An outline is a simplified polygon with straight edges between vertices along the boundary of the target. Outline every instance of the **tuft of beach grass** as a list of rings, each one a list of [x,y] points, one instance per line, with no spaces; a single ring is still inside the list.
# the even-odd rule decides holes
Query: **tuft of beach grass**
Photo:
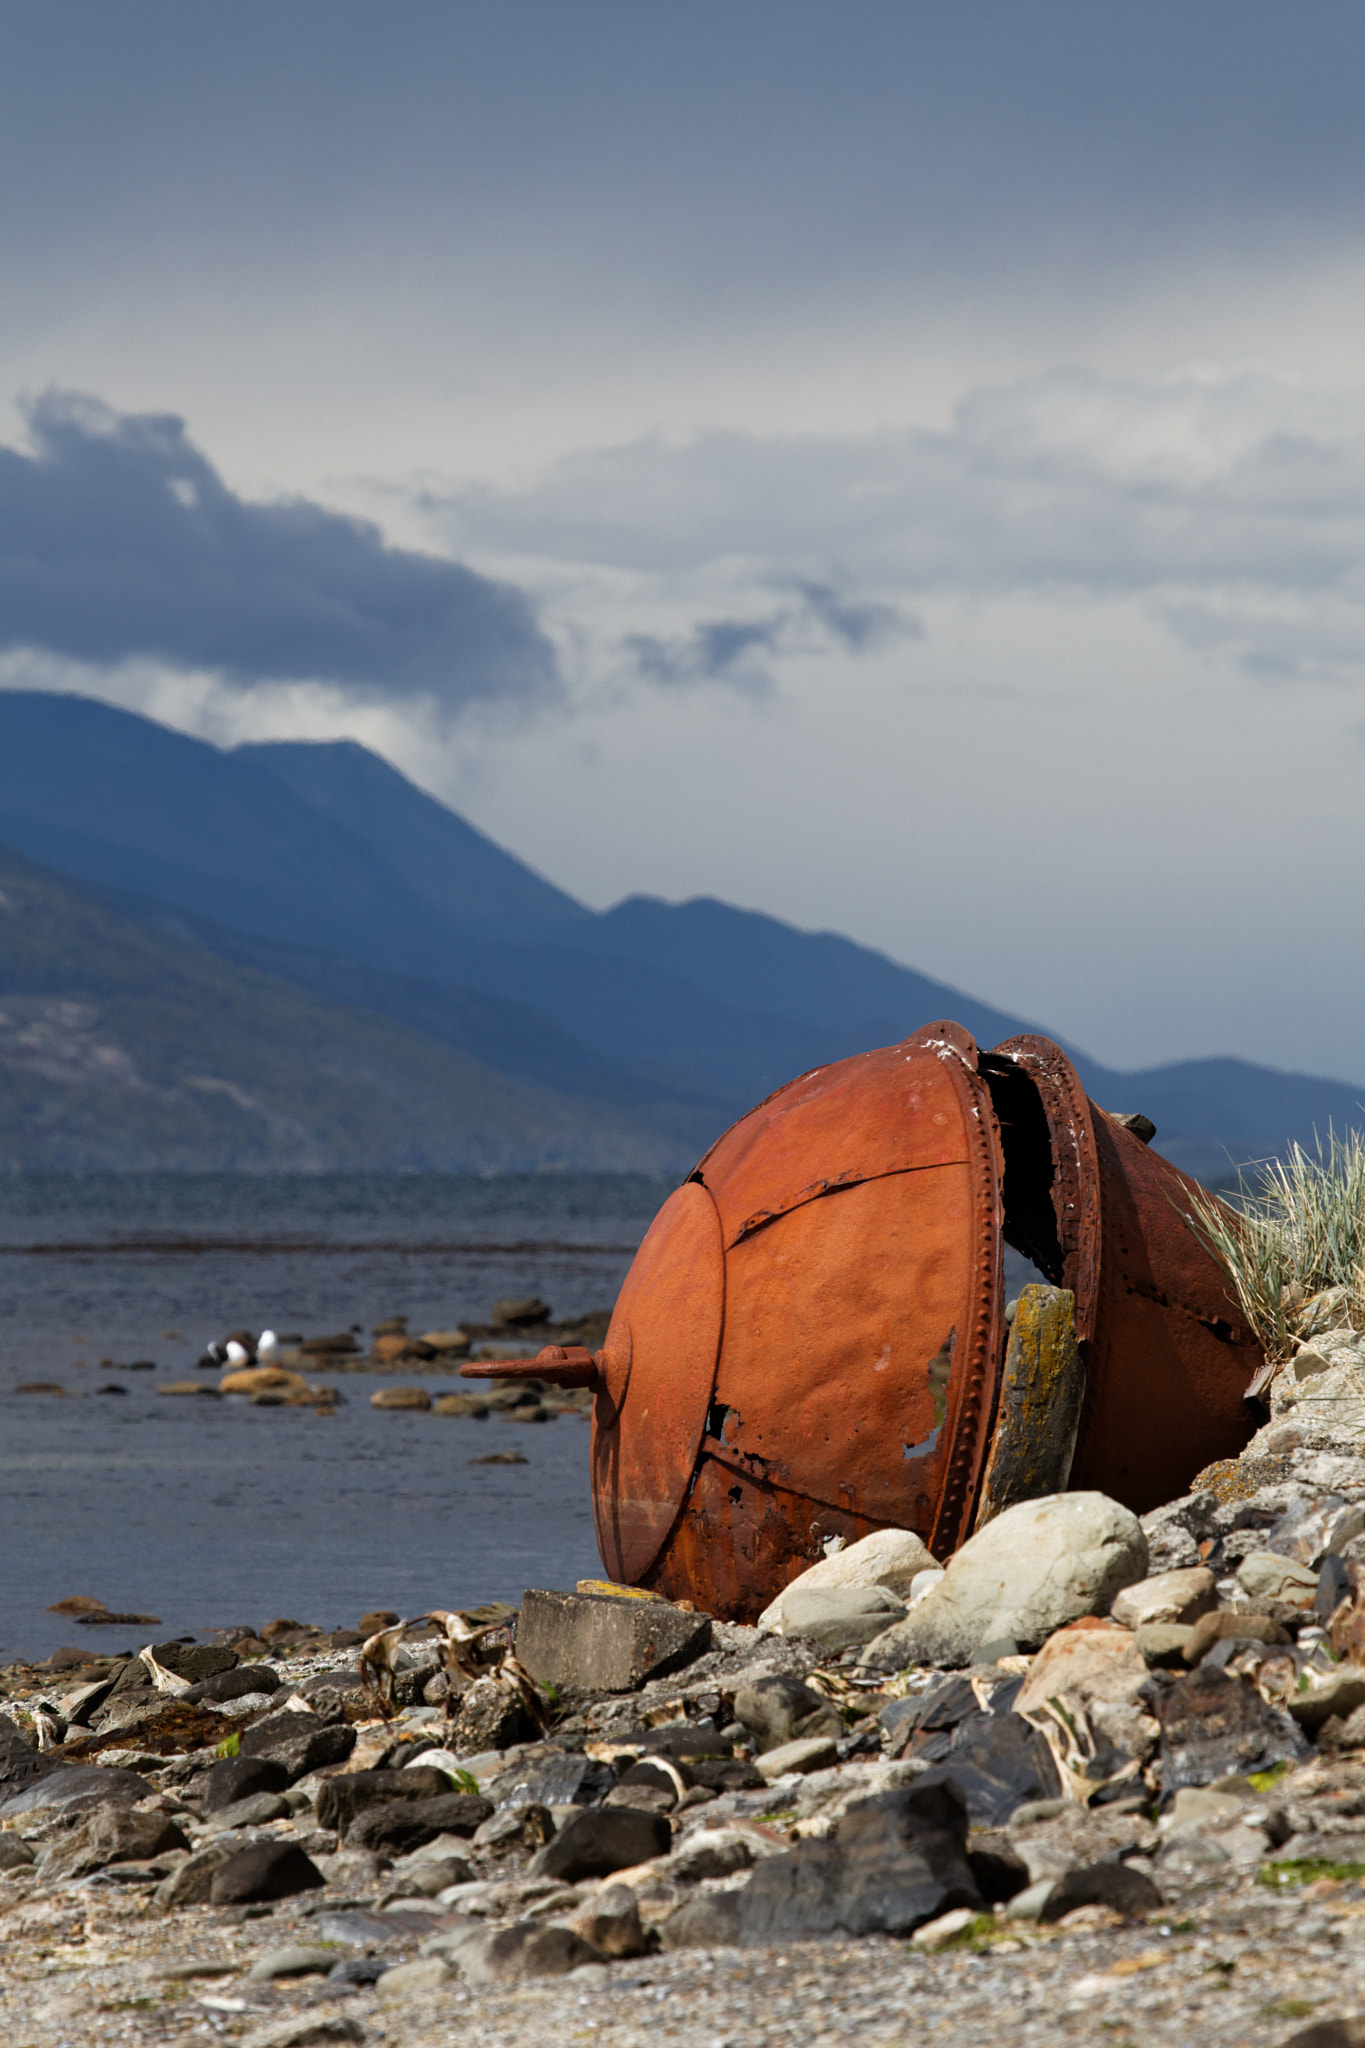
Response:
[[[1225,1199],[1200,1191],[1192,1199],[1188,1223],[1225,1271],[1234,1295],[1270,1364],[1284,1363],[1307,1340],[1332,1327],[1365,1328],[1365,1133],[1352,1131],[1341,1137],[1329,1128],[1326,1149],[1319,1138],[1312,1154],[1301,1145],[1239,1177],[1239,1186]]]

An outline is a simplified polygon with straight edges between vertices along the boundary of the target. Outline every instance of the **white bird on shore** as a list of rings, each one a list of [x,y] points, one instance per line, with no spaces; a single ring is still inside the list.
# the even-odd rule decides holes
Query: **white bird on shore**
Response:
[[[237,1368],[248,1363],[248,1354],[245,1348],[236,1340],[230,1340],[226,1347],[226,1363]]]
[[[278,1348],[278,1338],[273,1329],[267,1329],[261,1334],[256,1347],[258,1357],[272,1352]]]

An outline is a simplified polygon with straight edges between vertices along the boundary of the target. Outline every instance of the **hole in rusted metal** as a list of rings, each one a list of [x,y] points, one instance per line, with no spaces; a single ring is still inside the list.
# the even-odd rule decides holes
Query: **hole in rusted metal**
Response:
[[[1049,1125],[1040,1094],[1030,1074],[1013,1060],[982,1054],[979,1065],[990,1091],[1004,1153],[1003,1205],[1005,1242],[1031,1263],[1041,1277],[1054,1286],[1064,1284],[1064,1255],[1059,1236],[1053,1194],[1056,1171]]]

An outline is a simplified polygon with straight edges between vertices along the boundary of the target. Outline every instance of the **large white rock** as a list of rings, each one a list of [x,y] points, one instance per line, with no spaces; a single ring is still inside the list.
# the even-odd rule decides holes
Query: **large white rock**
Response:
[[[1049,1495],[1008,1509],[970,1539],[949,1561],[942,1580],[898,1623],[868,1644],[862,1662],[876,1669],[900,1669],[911,1665],[953,1667],[969,1664],[983,1646],[1010,1641],[1023,1651],[1037,1648],[1052,1632],[1083,1615],[1106,1612],[1120,1589],[1145,1577],[1149,1550],[1139,1521],[1128,1509],[1096,1491]]]
[[[917,1573],[937,1566],[937,1562],[917,1534],[906,1530],[884,1528],[824,1558],[795,1578],[761,1615],[757,1626],[771,1633],[783,1633],[782,1607],[787,1593],[797,1590],[882,1586],[904,1599]]]
[[[906,1614],[906,1604],[882,1585],[867,1587],[789,1587],[783,1597],[782,1608],[783,1634],[813,1640],[822,1651],[836,1653],[846,1648],[865,1644]]]
[[[1201,1565],[1159,1573],[1124,1589],[1115,1600],[1110,1611],[1114,1620],[1124,1628],[1133,1630],[1150,1623],[1190,1624],[1217,1605],[1216,1583],[1212,1570]]]

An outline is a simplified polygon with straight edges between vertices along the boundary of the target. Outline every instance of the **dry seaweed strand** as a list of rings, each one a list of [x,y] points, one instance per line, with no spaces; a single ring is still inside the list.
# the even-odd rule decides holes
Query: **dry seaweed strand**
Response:
[[[436,1610],[376,1632],[362,1644],[358,1658],[362,1686],[386,1723],[395,1713],[396,1668],[394,1660],[408,1631],[431,1624],[442,1630],[441,1655],[450,1684],[446,1714],[450,1715],[457,1693],[478,1677],[488,1677],[514,1692],[543,1732],[549,1725],[550,1707],[536,1682],[515,1657],[502,1623],[476,1625],[456,1611]],[[502,1648],[489,1662],[485,1660],[491,1638],[503,1635]]]

